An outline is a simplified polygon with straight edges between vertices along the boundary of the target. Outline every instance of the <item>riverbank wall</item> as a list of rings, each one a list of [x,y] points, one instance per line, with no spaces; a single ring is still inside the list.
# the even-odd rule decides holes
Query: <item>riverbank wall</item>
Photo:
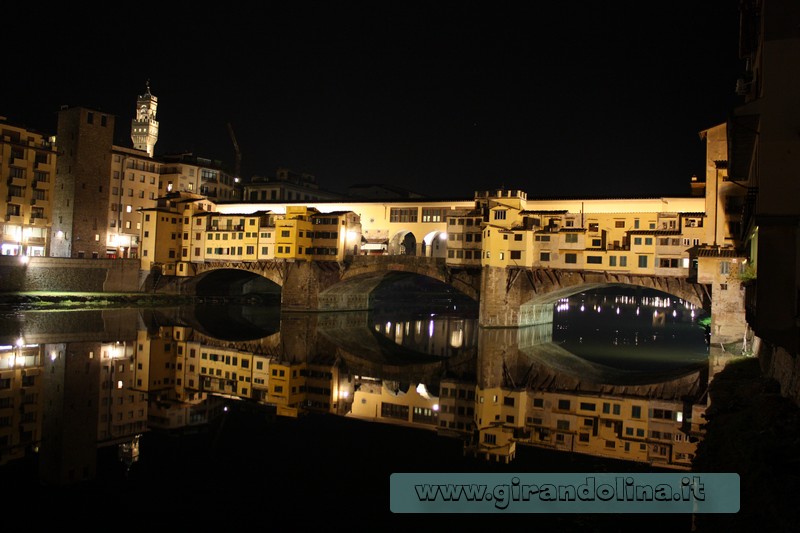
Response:
[[[140,263],[138,259],[80,259],[49,257],[29,257],[23,262],[19,256],[0,256],[0,292],[28,292],[32,291],[75,292],[140,292],[139,273]]]

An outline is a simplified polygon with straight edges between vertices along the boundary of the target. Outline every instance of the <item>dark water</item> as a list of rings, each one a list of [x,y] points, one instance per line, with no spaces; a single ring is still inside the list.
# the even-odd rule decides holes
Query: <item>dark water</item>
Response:
[[[582,294],[563,300],[556,305],[553,333],[553,341],[580,357],[593,362],[619,368],[648,371],[683,366],[690,362],[703,363],[707,360],[708,353],[705,341],[705,329],[700,320],[707,316],[705,312],[684,301],[661,293],[637,291],[622,292],[606,290]]]
[[[579,295],[567,311],[556,311],[554,324],[512,333],[480,330],[475,308],[451,302],[431,302],[426,307],[382,303],[372,313],[281,314],[279,309],[235,306],[5,314],[0,351],[5,389],[0,389],[0,477],[4,503],[47,522],[55,517],[39,512],[45,504],[58,507],[60,525],[94,521],[84,513],[119,517],[122,523],[154,519],[161,525],[192,527],[213,525],[269,528],[276,515],[302,526],[337,525],[342,528],[476,524],[490,517],[492,526],[520,524],[520,518],[538,525],[620,532],[643,523],[643,517],[594,515],[426,516],[393,515],[389,509],[389,476],[395,472],[668,472],[682,466],[648,450],[644,461],[573,452],[578,438],[574,424],[568,441],[538,442],[536,413],[519,412],[531,430],[509,465],[463,454],[478,425],[462,406],[481,412],[477,398],[496,389],[509,390],[527,383],[534,397],[592,398],[620,402],[626,395],[662,393],[658,411],[684,409],[686,395],[676,404],[675,391],[701,397],[702,367],[706,359],[703,331],[696,322],[701,315],[658,301],[607,301],[615,295]],[[378,390],[409,396],[422,385],[438,410],[418,421],[366,416]],[[283,400],[258,385],[257,364],[299,376],[296,395]],[[659,522],[686,531],[692,520],[686,515],[664,515]],[[477,395],[465,405],[443,392],[456,386]],[[225,363],[225,356],[249,360],[245,370],[240,363]],[[672,418],[670,431],[691,430]],[[266,373],[266,381],[281,379]]]

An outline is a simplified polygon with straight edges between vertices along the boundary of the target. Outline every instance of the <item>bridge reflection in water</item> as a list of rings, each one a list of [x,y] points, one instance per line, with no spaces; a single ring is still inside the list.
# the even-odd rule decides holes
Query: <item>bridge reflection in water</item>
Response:
[[[638,307],[639,316],[651,316],[647,330],[636,324],[631,330],[612,322],[614,344],[634,343],[639,358],[658,357],[657,364],[633,370],[612,359],[594,360],[566,349],[575,341],[565,333],[581,328],[579,319],[556,319],[555,325],[489,329],[477,327],[476,318],[446,307],[425,310],[281,314],[279,310],[231,306],[20,314],[6,325],[0,344],[0,369],[6,394],[0,401],[9,414],[0,442],[0,469],[35,453],[42,483],[67,484],[95,476],[97,448],[116,447],[122,464],[130,469],[141,456],[140,439],[147,432],[181,432],[201,430],[216,422],[230,406],[255,408],[271,417],[298,417],[315,412],[432,430],[444,438],[462,440],[464,453],[502,462],[513,460],[520,446],[533,446],[679,469],[689,469],[697,443],[702,437],[709,367],[701,332],[691,350],[679,346],[670,358],[663,355],[672,348],[659,344],[659,350],[643,350],[637,339],[671,339],[687,327],[699,330],[693,310],[680,314],[660,302],[612,302],[623,316]],[[602,339],[602,323],[593,322],[597,339]]]

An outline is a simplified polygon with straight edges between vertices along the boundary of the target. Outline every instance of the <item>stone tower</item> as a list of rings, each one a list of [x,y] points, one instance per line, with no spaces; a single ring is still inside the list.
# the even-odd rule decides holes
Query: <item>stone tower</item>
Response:
[[[156,120],[157,98],[150,93],[149,80],[147,81],[145,93],[137,98],[136,115],[132,121],[131,132],[131,138],[135,149],[146,151],[149,157],[153,157],[154,151],[154,147],[158,138],[158,123]]]

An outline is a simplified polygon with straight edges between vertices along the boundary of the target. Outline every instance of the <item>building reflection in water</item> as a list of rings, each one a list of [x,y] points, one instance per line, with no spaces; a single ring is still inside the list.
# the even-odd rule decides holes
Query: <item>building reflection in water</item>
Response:
[[[264,319],[253,329],[260,336],[225,335],[197,318],[215,315],[184,309],[90,311],[43,314],[20,321],[20,335],[0,345],[0,466],[36,454],[42,483],[67,484],[95,477],[98,448],[116,446],[118,459],[128,469],[138,461],[140,437],[148,431],[180,432],[201,430],[219,417],[232,402],[242,402],[277,417],[296,417],[315,412],[430,429],[445,438],[463,439],[465,454],[506,462],[513,460],[519,446],[534,446],[651,464],[669,468],[688,469],[702,432],[703,413],[707,403],[708,364],[691,360],[649,372],[633,372],[578,357],[553,340],[553,325],[506,329],[479,329],[474,318],[454,314],[329,313],[287,315]],[[615,302],[650,312],[664,308],[663,302]]]

